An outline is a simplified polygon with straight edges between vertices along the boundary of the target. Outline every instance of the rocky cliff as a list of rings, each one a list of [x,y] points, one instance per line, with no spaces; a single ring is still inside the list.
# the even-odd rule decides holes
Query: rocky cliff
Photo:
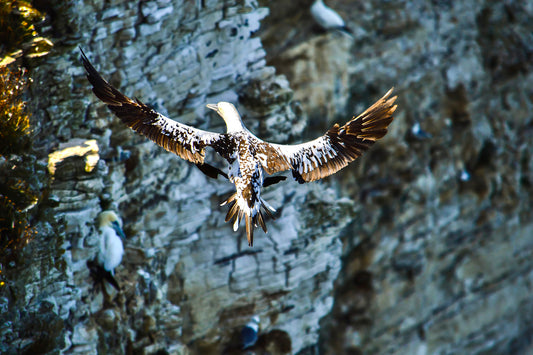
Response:
[[[49,19],[42,31],[55,43],[52,53],[32,64],[33,83],[28,99],[32,114],[34,159],[42,191],[31,222],[36,232],[18,259],[2,265],[0,349],[5,353],[200,354],[236,353],[239,328],[255,313],[261,317],[260,338],[255,353],[343,354],[526,353],[531,351],[533,258],[532,177],[532,25],[533,8],[524,2],[468,1],[457,3],[328,1],[354,30],[354,37],[316,30],[307,12],[311,1],[167,1],[94,1],[58,2],[44,9]],[[281,143],[296,142],[316,136],[334,122],[348,119],[395,85],[400,108],[389,134],[358,162],[323,182],[301,185],[289,181],[265,189],[265,199],[278,209],[277,220],[269,222],[269,234],[257,233],[253,249],[248,247],[243,230],[236,233],[224,221],[226,210],[218,205],[233,191],[226,181],[209,179],[192,166],[130,131],[93,96],[80,64],[78,46],[82,46],[94,64],[112,84],[182,123],[223,132],[223,121],[205,110],[205,103],[224,100],[236,103],[248,127],[260,137]],[[86,262],[96,255],[98,237],[94,221],[99,212],[110,208],[121,214],[127,239],[125,259],[115,272],[123,291],[106,294],[91,280]]]
[[[343,171],[338,180],[343,193],[356,203],[357,213],[344,233],[343,267],[336,284],[334,310],[322,321],[320,344],[323,353],[378,354],[522,354],[531,353],[533,219],[531,211],[532,153],[533,46],[531,18],[533,9],[531,5],[516,1],[408,2],[354,2],[330,0],[328,4],[338,10],[354,33],[353,40],[337,33],[317,35],[306,12],[311,1],[280,2],[265,21],[262,35],[268,61],[288,77],[292,87],[312,121],[322,122],[324,116],[338,120],[368,103],[375,96],[394,85],[399,95],[399,112],[389,135],[358,164],[357,173]],[[297,22],[302,31],[290,30]]]

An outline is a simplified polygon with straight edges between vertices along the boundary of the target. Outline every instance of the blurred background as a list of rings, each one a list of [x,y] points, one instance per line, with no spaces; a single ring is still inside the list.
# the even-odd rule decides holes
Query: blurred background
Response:
[[[73,354],[525,354],[533,353],[533,158],[533,3],[526,1],[326,1],[343,20],[350,33],[318,24],[310,12],[313,1],[191,0],[113,1],[7,1],[0,8],[0,352],[8,354],[62,353]],[[130,97],[136,97],[175,120],[206,130],[224,132],[224,121],[205,109],[205,103],[232,101],[242,114],[244,123],[258,138],[290,145],[318,137],[336,122],[343,123],[364,110],[394,86],[398,107],[388,134],[363,156],[337,174],[317,182],[301,185],[291,180],[264,189],[264,197],[278,212],[267,233],[257,232],[253,248],[248,247],[242,227],[236,234],[224,220],[226,208],[218,206],[234,191],[228,181],[208,179],[199,170],[125,127],[92,93],[80,61],[80,46],[104,77]],[[98,282],[88,263],[97,259],[101,236],[98,215],[104,210],[113,210],[123,221],[125,254],[114,275],[120,291]],[[258,315],[257,340],[243,350],[242,328],[254,322]],[[224,163],[208,153],[207,160],[222,168]]]

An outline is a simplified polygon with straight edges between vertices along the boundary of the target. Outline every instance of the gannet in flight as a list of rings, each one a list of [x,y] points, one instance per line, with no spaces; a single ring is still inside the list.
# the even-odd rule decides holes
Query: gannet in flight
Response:
[[[227,102],[206,105],[224,118],[227,128],[227,133],[216,133],[197,129],[170,119],[155,111],[137,99],[132,100],[113,87],[101,77],[82,51],[82,60],[95,95],[106,104],[113,113],[132,129],[150,139],[165,149],[195,164],[210,177],[225,176],[235,185],[236,192],[221,205],[229,203],[230,207],[225,221],[233,220],[233,227],[236,232],[240,222],[244,217],[249,246],[253,246],[253,229],[259,225],[267,233],[263,212],[273,218],[272,214],[275,210],[261,197],[261,188],[283,180],[284,176],[264,177],[264,173],[270,175],[290,169],[295,180],[302,183],[318,180],[338,171],[360,156],[377,140],[383,137],[387,132],[387,128],[393,119],[392,115],[396,109],[396,96],[390,97],[392,89],[365,111],[342,126],[335,124],[322,136],[312,141],[295,145],[282,145],[265,142],[255,136],[245,127],[235,106]],[[228,162],[228,174],[204,163],[205,147],[211,147]]]
[[[339,30],[347,33],[351,35],[352,31],[345,25],[344,21],[339,14],[329,7],[324,4],[322,0],[316,0],[311,7],[310,11],[312,16],[317,23],[325,30]]]
[[[121,263],[124,252],[123,239],[125,239],[125,235],[122,229],[122,220],[112,211],[104,211],[98,215],[98,230],[100,239],[99,241],[97,259],[97,269],[93,264],[89,264],[90,269],[102,278],[106,279],[114,287],[119,291],[119,286],[114,277],[114,269]]]

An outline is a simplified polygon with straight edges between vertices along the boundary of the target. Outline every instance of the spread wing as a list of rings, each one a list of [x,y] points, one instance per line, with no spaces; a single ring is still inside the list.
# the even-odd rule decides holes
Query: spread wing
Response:
[[[384,96],[361,114],[351,120],[341,127],[337,123],[324,135],[312,141],[296,145],[265,144],[260,146],[267,157],[266,162],[261,162],[268,174],[276,172],[291,169],[294,177],[298,182],[303,183],[317,180],[333,174],[343,168],[363,154],[376,141],[384,136],[387,132],[387,128],[393,119],[392,115],[398,106],[394,104],[397,97],[389,97],[394,89],[390,89]]]
[[[81,49],[83,64],[87,72],[87,77],[93,87],[93,91],[98,98],[104,102],[113,113],[132,129],[148,138],[165,149],[176,154],[182,158],[197,164],[203,164],[206,146],[211,146],[226,159],[229,142],[227,135],[200,130],[177,122],[168,118],[152,109],[137,99],[133,100],[123,94],[112,86],[104,79],[100,75],[92,65]]]

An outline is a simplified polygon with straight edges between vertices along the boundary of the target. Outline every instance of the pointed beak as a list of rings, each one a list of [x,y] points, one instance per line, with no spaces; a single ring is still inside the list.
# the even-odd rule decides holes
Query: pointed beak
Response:
[[[218,106],[217,104],[207,104],[206,107],[210,109],[215,111],[215,112],[219,113]]]
[[[113,223],[112,221],[112,227],[119,236],[120,237],[124,240],[126,239],[126,237],[123,231],[118,223],[119,222],[114,221]]]

